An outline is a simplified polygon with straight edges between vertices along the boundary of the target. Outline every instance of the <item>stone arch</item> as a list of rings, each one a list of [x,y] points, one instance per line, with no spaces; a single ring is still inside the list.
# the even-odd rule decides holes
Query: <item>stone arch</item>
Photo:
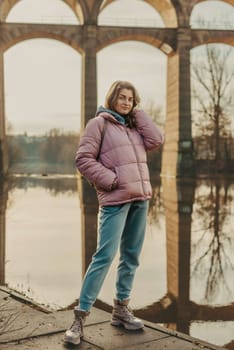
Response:
[[[21,42],[25,40],[37,38],[54,39],[64,43],[76,50],[78,53],[83,54],[82,46],[79,42],[75,36],[75,31],[76,27],[71,26],[70,30],[71,29],[70,33],[65,33],[68,35],[64,35],[64,31],[62,30],[61,26],[56,27],[56,25],[51,27],[46,25],[37,27],[36,25],[25,25],[21,24],[23,25],[18,27],[19,29],[16,33],[12,27],[10,31],[6,29],[7,34],[6,42],[1,42],[0,45],[1,49],[3,52],[16,44]],[[4,27],[2,33],[4,38]],[[74,38],[74,40],[71,40],[72,35]],[[74,32],[74,34],[71,33]]]
[[[145,2],[152,6],[161,16],[166,27],[169,28],[174,28],[178,26],[177,19],[176,11],[174,5],[173,5],[171,0],[167,1],[155,0],[146,0],[143,2]],[[111,4],[115,0],[104,0],[101,5],[100,8],[100,12],[107,6]]]
[[[138,31],[135,27],[134,32],[129,28],[124,28],[124,30],[120,28],[118,31],[111,32],[110,30],[106,31],[103,30],[98,41],[97,52],[106,47],[112,44],[120,42],[129,40],[138,41],[149,44],[160,50],[167,55],[169,55],[174,52],[176,49],[174,43],[172,35],[169,40],[167,36],[164,36],[165,31],[159,32],[157,37],[149,30],[143,31],[140,27]]]
[[[223,44],[228,44],[226,45],[234,46],[234,40],[233,31],[221,31],[217,31],[217,32],[206,30],[196,30],[198,31],[192,33],[192,43],[191,48],[192,48],[203,45],[212,43]]]
[[[2,0],[0,3],[0,22],[5,22],[8,15],[12,9],[20,0]],[[78,19],[80,23],[83,23],[83,17],[82,10],[80,5],[77,1],[69,0],[63,0],[64,3],[68,5],[71,9],[72,11]]]

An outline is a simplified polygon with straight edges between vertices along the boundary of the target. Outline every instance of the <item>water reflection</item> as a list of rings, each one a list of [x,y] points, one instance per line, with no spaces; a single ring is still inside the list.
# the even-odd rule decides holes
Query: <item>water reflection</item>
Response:
[[[233,287],[232,280],[234,265],[233,254],[232,250],[233,246],[233,234],[232,229],[233,225],[233,214],[234,214],[232,202],[234,187],[233,183],[226,181],[217,180],[216,182],[211,183],[203,181],[196,193],[194,216],[194,224],[192,244],[192,255],[191,268],[194,281],[197,286],[202,279],[204,287],[200,286],[200,295],[196,294],[192,296],[197,302],[213,305],[222,303],[222,300],[226,300],[227,303],[232,301],[233,294],[232,293]]]
[[[151,321],[160,323],[177,330],[219,345],[233,344],[234,308],[233,297],[234,283],[233,274],[234,266],[233,245],[234,241],[233,224],[233,216],[234,180],[221,179],[179,180],[171,178],[156,178],[153,182],[153,196],[150,205],[146,238],[132,296],[131,305],[137,310],[136,314]],[[82,276],[88,265],[96,245],[96,225],[97,203],[94,191],[84,180],[73,177],[14,177],[10,180],[0,184],[1,219],[0,224],[0,282],[32,298],[36,301],[58,308],[67,306],[75,301],[79,292]],[[114,292],[113,282],[118,261],[116,257],[101,291],[97,305],[110,311]]]
[[[80,267],[81,245],[80,229],[81,221],[75,177],[65,179],[57,178],[29,177],[31,178],[14,177],[8,183],[8,199],[7,203],[5,231],[6,248],[5,255],[5,275],[1,277],[2,283],[6,283],[9,287],[33,299],[37,302],[57,308],[67,305],[73,301],[78,292],[79,285],[82,278],[82,272]],[[0,235],[4,237],[4,229]]]

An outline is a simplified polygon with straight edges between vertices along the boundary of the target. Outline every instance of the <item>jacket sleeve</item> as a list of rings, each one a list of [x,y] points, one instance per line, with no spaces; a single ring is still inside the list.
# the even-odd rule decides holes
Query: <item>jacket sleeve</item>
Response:
[[[136,121],[136,128],[140,135],[142,136],[146,151],[159,148],[163,143],[164,141],[164,137],[162,132],[160,129],[152,120],[143,110],[136,110],[135,109],[134,114]]]
[[[79,146],[75,157],[77,169],[79,170],[81,174],[85,176],[90,183],[91,183],[98,189],[109,191],[113,190],[113,184],[116,184],[117,176],[112,170],[105,167],[96,159],[98,155],[102,137],[102,133],[104,125],[102,117],[97,117],[90,120],[87,124],[83,134],[80,140]]]

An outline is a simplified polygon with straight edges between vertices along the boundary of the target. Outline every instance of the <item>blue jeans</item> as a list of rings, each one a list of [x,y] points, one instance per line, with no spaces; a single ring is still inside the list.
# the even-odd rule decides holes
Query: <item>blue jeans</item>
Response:
[[[111,264],[117,252],[120,247],[120,256],[117,275],[116,286],[116,299],[120,300],[124,300],[129,298],[132,287],[136,269],[139,264],[139,257],[142,247],[144,239],[148,207],[148,201],[137,201],[113,206],[104,206],[99,209],[99,228],[97,249],[88,268],[84,278],[81,290],[78,309],[89,311],[96,299],[98,295]]]

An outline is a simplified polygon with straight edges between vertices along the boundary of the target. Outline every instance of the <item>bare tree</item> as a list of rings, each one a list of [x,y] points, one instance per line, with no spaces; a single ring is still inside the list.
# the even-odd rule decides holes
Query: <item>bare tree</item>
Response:
[[[162,109],[162,106],[158,105],[152,100],[148,100],[145,104],[144,107],[145,111],[150,115],[154,122],[155,122],[162,128],[164,127],[165,121],[165,116]]]
[[[231,114],[233,111],[233,104],[232,97],[233,93],[232,88],[234,73],[234,68],[232,63],[231,65],[231,55],[233,55],[234,49],[225,46],[219,47],[212,44],[207,44],[204,49],[204,54],[199,58],[196,54],[192,55],[191,65],[192,83],[192,113],[195,132],[198,136],[203,136],[213,141],[210,146],[213,150],[214,158],[218,167],[222,158],[221,145],[220,138],[229,138],[232,136],[231,129]]]
[[[234,269],[233,261],[231,257],[228,253],[231,249],[233,243],[233,239],[227,228],[230,223],[232,213],[231,212],[231,205],[232,200],[231,189],[231,185],[227,180],[223,183],[218,180],[209,184],[210,188],[207,194],[203,189],[196,199],[196,205],[193,219],[196,223],[197,229],[194,233],[197,238],[196,243],[192,245],[193,255],[196,257],[192,264],[192,274],[204,279],[205,287],[206,285],[204,299],[209,302],[213,300],[222,288],[228,293],[231,293],[227,276],[227,270],[233,271]]]
[[[40,147],[40,157],[44,160],[50,162],[55,162],[65,164],[65,163],[74,164],[74,156],[78,146],[79,134],[75,132],[64,132],[63,130],[54,128],[49,131]]]
[[[8,158],[9,167],[10,169],[12,165],[18,161],[22,161],[24,157],[24,153],[22,147],[16,138],[15,139],[13,135],[14,129],[12,124],[8,119],[6,125],[7,142]]]

